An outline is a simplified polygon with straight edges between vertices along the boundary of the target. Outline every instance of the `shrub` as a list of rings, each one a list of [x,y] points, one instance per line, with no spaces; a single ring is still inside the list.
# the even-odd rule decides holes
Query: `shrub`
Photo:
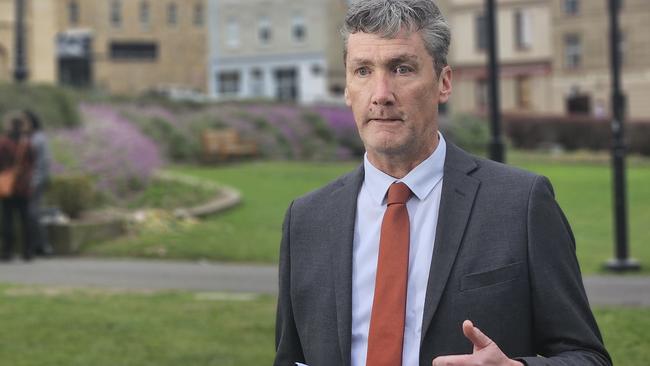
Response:
[[[185,162],[201,156],[201,137],[204,130],[209,128],[216,129],[231,128],[237,130],[242,139],[256,142],[261,157],[273,159],[330,160],[348,159],[353,155],[363,155],[364,149],[358,136],[351,111],[346,106],[328,106],[304,107],[296,105],[264,102],[254,103],[236,103],[232,102],[200,105],[192,109],[170,108],[166,105],[158,105],[140,101],[105,104],[84,104],[86,109],[101,106],[107,110],[101,113],[110,113],[138,127],[141,132],[156,143],[160,150],[169,160]]]
[[[137,121],[142,132],[146,135],[152,138],[163,151],[168,158],[174,161],[188,161],[196,157],[198,153],[199,147],[197,139],[193,138],[186,133],[183,133],[171,123],[167,120],[159,117],[151,118],[132,118],[131,121]]]
[[[324,105],[314,107],[313,110],[322,117],[331,131],[337,142],[343,150],[339,150],[338,154],[340,158],[345,158],[350,155],[358,157],[363,155],[365,149],[361,140],[358,134],[356,125],[353,114],[348,107],[341,105]]]
[[[70,92],[58,87],[49,85],[26,85],[0,84],[0,116],[10,111],[18,109],[31,109],[41,118],[43,125],[46,129],[69,128],[79,126],[81,122],[77,106],[75,101]]]
[[[515,147],[525,149],[535,149],[550,145],[558,145],[568,150],[586,149],[591,150],[605,150],[611,148],[612,138],[611,126],[608,120],[594,118],[589,116],[559,116],[547,115],[541,116],[519,115],[504,115],[504,122],[505,132]],[[625,123],[626,135],[626,142],[629,152],[650,155],[650,122],[637,121]]]
[[[94,186],[91,178],[84,175],[61,175],[53,177],[46,195],[46,200],[48,204],[58,207],[62,211],[68,216],[72,218],[78,218],[85,209],[95,206],[99,198],[94,190]]]
[[[55,162],[55,173],[90,175],[97,184],[97,190],[104,195],[113,198],[122,198],[143,189],[154,171],[162,165],[162,159],[158,149],[151,139],[144,135],[126,119],[121,116],[116,110],[104,105],[82,105],[82,110],[86,124],[82,127],[72,130],[59,131],[52,135],[52,148]]]
[[[638,153],[646,156],[650,156],[650,122],[640,122],[636,123],[630,123],[627,128],[628,143],[629,149],[632,152]]]
[[[479,116],[467,114],[460,114],[452,116],[451,120],[444,118],[440,118],[440,128],[446,139],[447,139],[464,149],[475,154],[484,155],[489,141],[489,131],[487,121],[483,118]]]
[[[304,111],[301,116],[301,120],[309,126],[312,132],[302,142],[303,159],[326,160],[332,160],[336,159],[337,145],[336,138],[333,132],[325,121],[322,116],[311,111]]]

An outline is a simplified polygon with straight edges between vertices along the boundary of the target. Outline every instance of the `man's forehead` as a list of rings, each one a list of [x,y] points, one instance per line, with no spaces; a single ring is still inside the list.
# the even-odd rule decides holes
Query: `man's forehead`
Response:
[[[347,44],[347,61],[351,63],[361,61],[365,61],[378,58],[385,59],[410,59],[417,60],[428,55],[421,37],[417,32],[413,33],[401,32],[392,37],[384,37],[378,34],[359,32],[350,35]]]

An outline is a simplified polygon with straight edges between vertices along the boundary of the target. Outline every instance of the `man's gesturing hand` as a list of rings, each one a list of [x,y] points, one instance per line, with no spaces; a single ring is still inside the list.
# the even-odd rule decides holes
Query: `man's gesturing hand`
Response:
[[[523,364],[517,361],[509,359],[492,340],[476,327],[469,320],[465,320],[462,326],[464,335],[473,343],[473,353],[466,355],[456,355],[436,357],[433,361],[431,366],[472,366],[476,365],[491,366],[523,366]]]

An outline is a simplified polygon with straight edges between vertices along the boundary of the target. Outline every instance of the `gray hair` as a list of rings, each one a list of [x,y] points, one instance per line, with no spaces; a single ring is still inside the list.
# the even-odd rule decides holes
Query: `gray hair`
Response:
[[[384,38],[393,38],[403,29],[412,32],[419,32],[427,50],[433,59],[437,75],[440,75],[442,68],[447,65],[447,57],[451,36],[449,25],[433,0],[356,0],[350,4],[341,33],[344,41],[344,60],[347,56],[348,35],[359,32],[377,34]]]

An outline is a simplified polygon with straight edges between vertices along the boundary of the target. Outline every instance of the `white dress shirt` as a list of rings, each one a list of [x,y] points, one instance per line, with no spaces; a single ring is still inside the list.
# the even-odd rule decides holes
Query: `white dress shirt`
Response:
[[[352,297],[352,323],[351,366],[365,366],[366,362],[369,329],[375,284],[381,226],[386,204],[386,196],[389,186],[395,182],[403,182],[410,188],[413,194],[407,203],[410,223],[410,245],[403,355],[402,366],[417,366],[419,362],[419,353],[425,297],[436,232],[441,193],[446,146],[444,138],[439,133],[439,143],[435,151],[426,159],[401,179],[396,179],[375,168],[368,160],[367,154],[364,158],[365,177],[358,197],[353,246]]]

